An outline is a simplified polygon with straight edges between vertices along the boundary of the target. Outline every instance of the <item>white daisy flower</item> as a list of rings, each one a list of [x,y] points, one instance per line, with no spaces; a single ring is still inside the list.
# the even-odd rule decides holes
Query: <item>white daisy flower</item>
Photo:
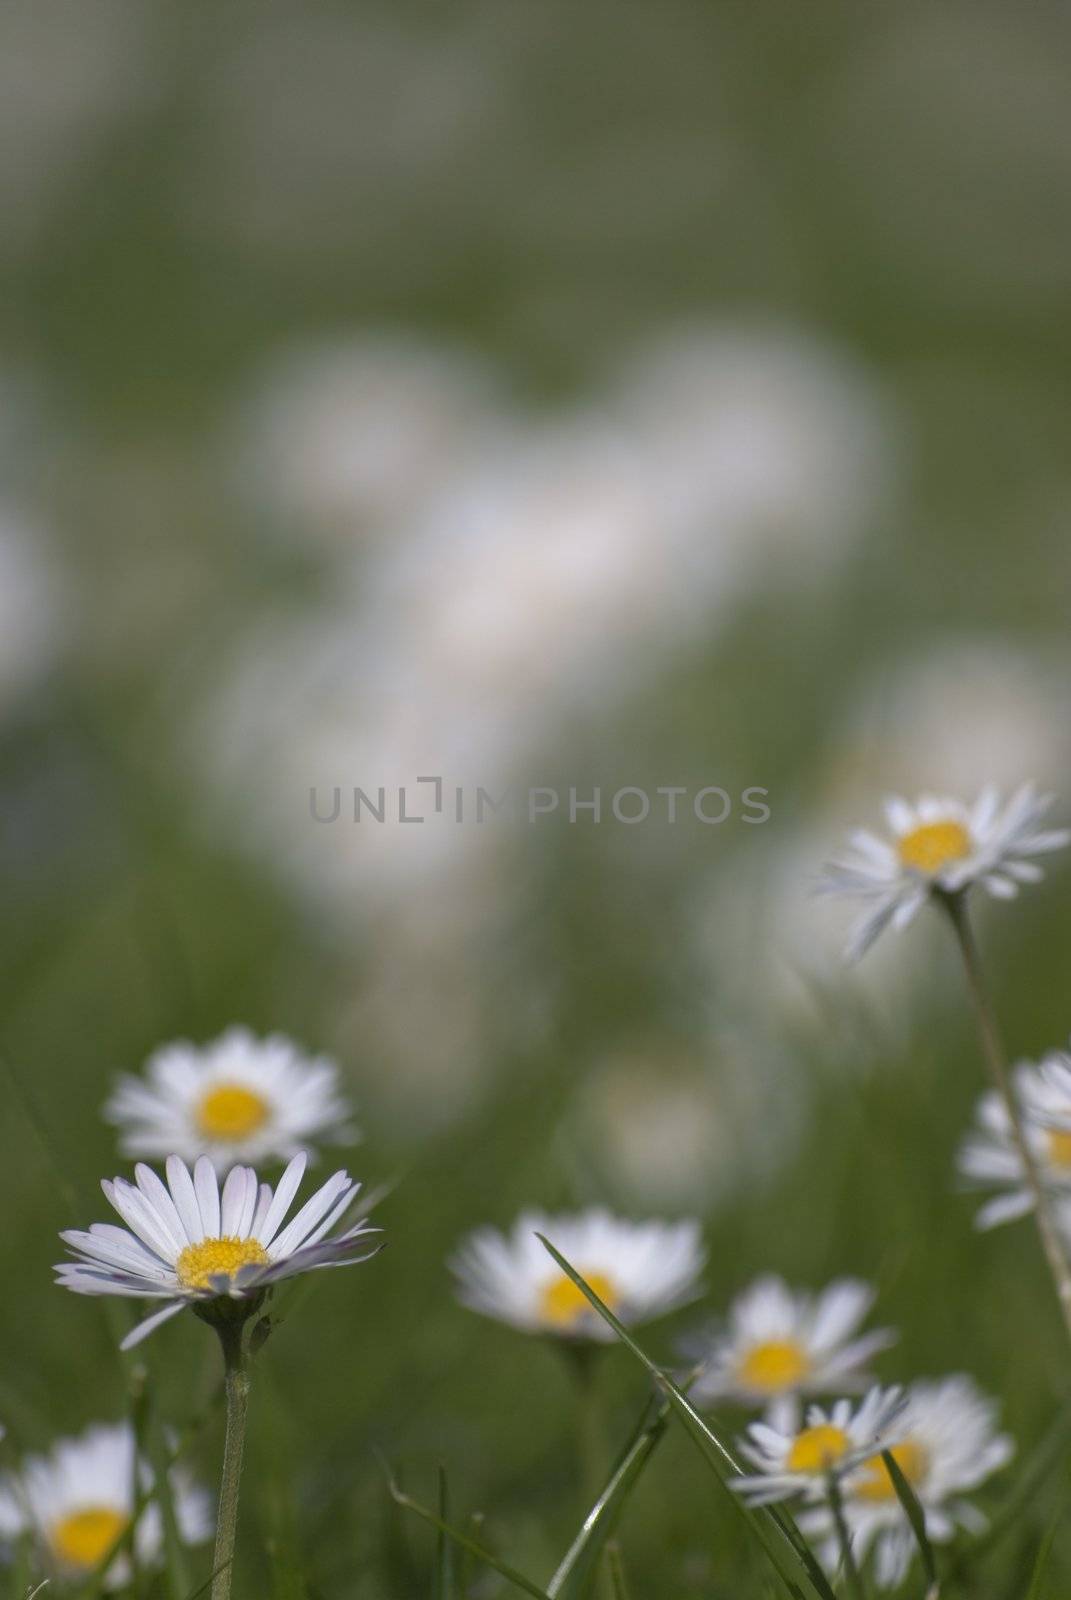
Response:
[[[733,1301],[726,1324],[684,1344],[684,1354],[703,1365],[690,1391],[701,1404],[731,1397],[749,1405],[766,1405],[768,1422],[786,1431],[797,1428],[800,1395],[865,1389],[868,1381],[865,1366],[872,1356],[895,1341],[896,1334],[887,1328],[856,1336],[875,1299],[875,1290],[864,1282],[850,1279],[837,1280],[817,1294],[792,1290],[777,1276],[763,1276]]]
[[[697,1297],[706,1256],[697,1221],[635,1223],[615,1217],[603,1209],[595,1209],[575,1215],[551,1216],[535,1212],[522,1213],[508,1236],[491,1227],[480,1228],[466,1238],[449,1264],[458,1281],[458,1299],[469,1308],[528,1332],[549,1334],[564,1339],[612,1342],[614,1336],[576,1285],[561,1270],[536,1236],[543,1234],[624,1324],[637,1324],[657,1317]]]
[[[827,1410],[815,1405],[808,1408],[802,1428],[785,1431],[760,1421],[749,1425],[747,1439],[740,1442],[740,1454],[757,1469],[756,1473],[732,1480],[732,1487],[752,1505],[763,1505],[801,1495],[812,1501],[824,1499],[829,1473],[839,1477],[868,1458],[895,1443],[899,1437],[897,1423],[905,1403],[903,1390],[897,1386],[885,1389],[875,1386],[857,1406],[847,1399],[838,1400]]]
[[[126,1336],[121,1347],[127,1350],[186,1305],[202,1309],[221,1299],[256,1300],[268,1286],[309,1270],[353,1264],[369,1259],[380,1248],[366,1243],[375,1230],[363,1221],[332,1237],[331,1230],[349,1209],[360,1187],[341,1169],[323,1184],[284,1228],[283,1224],[299,1187],[307,1160],[303,1153],[291,1159],[274,1191],[247,1166],[232,1168],[221,1190],[210,1158],[201,1156],[191,1173],[178,1156],[167,1157],[167,1185],[145,1164],[137,1164],[135,1185],[120,1178],[102,1181],[103,1192],[128,1227],[94,1223],[88,1232],[69,1230],[60,1234],[76,1259],[56,1265],[57,1281],[76,1293],[161,1300],[166,1303]]]
[[[135,1438],[129,1423],[93,1425],[77,1437],[59,1440],[47,1455],[29,1456],[10,1480],[1,1498],[12,1534],[29,1533],[39,1544],[49,1566],[67,1578],[83,1577],[93,1571],[130,1526],[135,1513],[135,1482],[141,1495],[151,1491],[154,1477],[146,1460],[135,1460]],[[179,1468],[169,1474],[179,1535],[185,1543],[196,1544],[209,1538],[213,1524],[210,1497]],[[160,1506],[153,1500],[141,1512],[133,1538],[138,1563],[141,1568],[158,1566],[164,1542]],[[108,1568],[105,1587],[116,1588],[130,1581],[131,1566],[128,1554],[118,1554]]]
[[[985,1527],[985,1519],[975,1507],[958,1496],[977,1487],[1010,1459],[1015,1449],[1010,1437],[996,1432],[997,1405],[980,1393],[969,1377],[959,1375],[936,1381],[918,1382],[908,1388],[906,1405],[896,1424],[899,1439],[890,1452],[924,1510],[927,1535],[934,1544],[950,1541],[959,1525],[976,1534]],[[875,1577],[880,1587],[895,1587],[903,1580],[916,1549],[914,1536],[881,1456],[877,1454],[846,1475],[841,1484],[844,1516],[855,1555],[861,1563],[873,1549]],[[828,1506],[806,1511],[798,1518],[803,1533],[822,1542],[818,1552],[830,1572],[837,1570],[841,1555]]]
[[[1024,1061],[1017,1066],[1013,1078],[1023,1132],[1043,1185],[1071,1200],[1071,1057],[1062,1052],[1051,1052],[1037,1065]],[[1026,1180],[1006,1104],[995,1090],[981,1095],[976,1108],[974,1129],[963,1140],[957,1158],[957,1168],[967,1187],[1000,1191],[977,1212],[976,1226],[983,1230],[1025,1215],[1033,1208],[1033,1197]]]
[[[352,1142],[356,1134],[348,1123],[351,1109],[339,1091],[337,1066],[325,1057],[308,1057],[290,1040],[276,1033],[260,1040],[244,1027],[233,1027],[203,1047],[181,1040],[158,1049],[147,1062],[145,1079],[124,1074],[103,1115],[121,1128],[121,1149],[127,1155],[154,1158],[174,1153],[189,1162],[207,1153],[220,1176],[235,1163],[291,1159],[301,1151],[311,1154],[315,1141]]]
[[[934,890],[953,894],[979,882],[994,898],[1014,898],[1020,884],[1038,882],[1043,874],[1032,858],[1065,846],[1071,838],[1069,829],[1042,830],[1040,824],[1054,797],[1039,794],[1027,783],[1002,806],[998,790],[988,786],[971,807],[956,799],[925,795],[913,806],[898,796],[888,799],[885,808],[891,838],[881,838],[866,830],[856,830],[851,837],[853,851],[828,865],[817,892],[862,900],[869,907],[852,932],[846,951],[848,960],[858,959],[890,923],[898,931],[909,925]]]

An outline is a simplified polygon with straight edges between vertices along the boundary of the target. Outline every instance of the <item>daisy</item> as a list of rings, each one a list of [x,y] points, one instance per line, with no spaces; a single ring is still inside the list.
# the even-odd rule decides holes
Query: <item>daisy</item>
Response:
[[[747,1439],[740,1442],[740,1453],[758,1472],[732,1480],[732,1487],[754,1507],[802,1495],[811,1500],[824,1499],[829,1473],[840,1476],[897,1441],[897,1420],[905,1405],[901,1388],[873,1388],[855,1408],[849,1399],[837,1400],[828,1411],[816,1405],[808,1408],[802,1428],[783,1431],[763,1421],[750,1424]]]
[[[562,1339],[612,1342],[614,1335],[577,1286],[566,1276],[536,1237],[543,1233],[622,1322],[630,1325],[653,1319],[696,1297],[706,1256],[697,1221],[635,1223],[617,1218],[601,1208],[574,1215],[552,1216],[534,1212],[522,1213],[507,1236],[492,1227],[479,1228],[465,1239],[450,1264],[458,1283],[458,1299],[469,1308],[528,1332],[548,1334]]]
[[[135,1167],[136,1185],[119,1178],[102,1181],[103,1192],[128,1227],[94,1223],[88,1232],[69,1230],[60,1235],[77,1259],[56,1265],[57,1281],[77,1293],[161,1300],[166,1303],[135,1328],[121,1344],[127,1350],[186,1305],[217,1316],[229,1300],[250,1301],[252,1310],[268,1286],[309,1270],[351,1264],[369,1259],[379,1247],[366,1243],[373,1230],[363,1221],[330,1238],[330,1230],[342,1219],[361,1187],[342,1169],[321,1186],[284,1228],[283,1224],[303,1176],[307,1158],[301,1153],[289,1162],[275,1191],[247,1167],[233,1167],[221,1190],[210,1158],[199,1157],[192,1174],[177,1155],[166,1158],[167,1185],[144,1163]]]
[[[336,1143],[353,1141],[349,1106],[339,1091],[337,1066],[327,1058],[307,1056],[290,1040],[276,1033],[260,1040],[244,1027],[233,1027],[203,1047],[183,1040],[165,1045],[149,1058],[144,1079],[125,1074],[103,1111],[106,1118],[121,1128],[121,1150],[131,1156],[154,1158],[176,1153],[189,1163],[207,1153],[221,1176],[236,1162],[286,1161],[321,1139]]]
[[[935,1543],[949,1542],[959,1526],[977,1534],[985,1527],[985,1519],[975,1507],[958,1496],[975,1488],[1010,1459],[1015,1449],[1010,1437],[996,1432],[996,1405],[980,1393],[971,1379],[962,1375],[910,1385],[905,1406],[896,1423],[898,1440],[890,1452],[923,1508],[928,1538]],[[905,1576],[917,1544],[881,1456],[876,1453],[840,1481],[844,1515],[854,1552],[861,1563],[873,1549],[875,1577],[880,1587],[895,1587]],[[828,1506],[805,1511],[798,1520],[803,1533],[822,1541],[819,1553],[830,1572],[837,1569],[841,1554]]]
[[[1051,1052],[1037,1065],[1024,1061],[1015,1069],[1014,1084],[1023,1132],[1043,1186],[1071,1199],[1071,1058],[1061,1052]],[[963,1140],[957,1158],[957,1168],[967,1187],[999,1191],[977,1213],[976,1226],[983,1230],[1028,1214],[1034,1203],[1013,1134],[1010,1115],[1003,1098],[994,1090],[981,1095],[976,1108],[975,1127]]]
[[[59,1440],[48,1454],[28,1457],[0,1497],[5,1509],[4,1524],[13,1533],[30,1533],[39,1544],[50,1567],[70,1578],[85,1577],[99,1566],[113,1546],[129,1529],[135,1515],[135,1481],[140,1495],[150,1494],[154,1478],[148,1463],[135,1457],[135,1438],[129,1423],[90,1426],[81,1436]],[[209,1496],[178,1468],[169,1474],[178,1531],[185,1544],[196,1544],[209,1538],[213,1527]],[[159,1505],[153,1500],[142,1509],[132,1538],[138,1563],[142,1568],[159,1566],[163,1543],[162,1519]],[[116,1588],[130,1581],[131,1567],[127,1553],[118,1554],[108,1568],[105,1587]]]
[[[861,900],[869,907],[853,930],[845,953],[850,961],[860,958],[889,923],[899,931],[910,923],[934,891],[952,895],[979,883],[995,898],[1014,898],[1020,884],[1038,882],[1043,874],[1032,858],[1065,846],[1071,838],[1069,829],[1042,830],[1040,824],[1054,797],[1038,795],[1031,784],[1022,786],[1003,806],[997,789],[987,786],[971,807],[956,799],[925,795],[913,806],[897,796],[889,799],[884,808],[891,838],[881,838],[866,830],[856,830],[851,839],[854,850],[828,865],[817,892]]]
[[[767,1420],[784,1431],[797,1427],[800,1395],[864,1389],[867,1384],[865,1365],[873,1355],[895,1341],[896,1334],[887,1328],[856,1336],[876,1296],[868,1284],[852,1279],[837,1280],[817,1294],[791,1290],[779,1277],[763,1276],[733,1302],[726,1324],[685,1345],[685,1354],[703,1365],[690,1391],[701,1404],[727,1398],[768,1408]]]

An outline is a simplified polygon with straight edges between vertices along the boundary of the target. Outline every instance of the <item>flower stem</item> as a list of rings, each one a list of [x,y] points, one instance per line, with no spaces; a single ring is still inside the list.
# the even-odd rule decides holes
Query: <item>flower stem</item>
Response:
[[[851,1543],[850,1535],[845,1517],[840,1486],[834,1473],[830,1471],[827,1481],[827,1497],[841,1556],[841,1565],[848,1593],[852,1600],[866,1600],[866,1592]]]
[[[949,917],[963,960],[987,1069],[1007,1113],[1013,1141],[1023,1169],[1025,1183],[1033,1201],[1035,1219],[1051,1275],[1057,1292],[1066,1329],[1071,1339],[1071,1266],[1057,1227],[1037,1161],[1028,1141],[1009,1072],[1006,1054],[996,1016],[982,970],[979,954],[967,910],[965,893],[940,896]]]
[[[246,1323],[237,1321],[217,1325],[224,1361],[224,1381],[226,1405],[226,1426],[210,1600],[229,1600],[237,1526],[240,1481],[245,1437],[250,1380],[245,1335]]]
[[[607,1476],[606,1455],[601,1402],[597,1374],[602,1350],[596,1345],[578,1342],[564,1347],[574,1379],[577,1402],[577,1444],[581,1490],[584,1498],[585,1512],[589,1512],[602,1494]],[[600,1560],[597,1567],[593,1592],[598,1600],[608,1600],[611,1593],[608,1569],[605,1560]]]

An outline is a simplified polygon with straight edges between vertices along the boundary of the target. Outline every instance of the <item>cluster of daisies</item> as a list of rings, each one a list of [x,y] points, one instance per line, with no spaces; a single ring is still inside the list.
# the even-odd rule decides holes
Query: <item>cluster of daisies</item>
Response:
[[[890,1451],[923,1508],[930,1539],[946,1543],[959,1527],[978,1529],[982,1515],[962,1497],[1010,1459],[1012,1442],[997,1431],[996,1407],[963,1375],[903,1387],[878,1387],[867,1370],[870,1360],[896,1340],[892,1329],[863,1329],[875,1297],[872,1287],[855,1279],[838,1280],[817,1294],[793,1290],[777,1277],[763,1276],[735,1300],[725,1319],[681,1340],[682,1374],[693,1400],[707,1410],[730,1405],[761,1412],[739,1443],[739,1453],[752,1470],[732,1481],[749,1504],[799,1499],[801,1526],[832,1573],[842,1561],[829,1494],[832,1476],[858,1561],[873,1551],[875,1579],[884,1587],[898,1585],[910,1565],[915,1540],[881,1452]],[[596,1209],[576,1217],[524,1213],[507,1236],[485,1227],[466,1239],[451,1262],[463,1304],[514,1327],[570,1343],[605,1342],[615,1337],[585,1295],[539,1243],[544,1235],[624,1326],[639,1325],[699,1298],[705,1255],[696,1221],[628,1223]]]
[[[257,1309],[272,1286],[299,1273],[363,1261],[376,1252],[375,1229],[352,1215],[360,1186],[340,1169],[293,1211],[305,1169],[317,1143],[356,1136],[334,1064],[309,1057],[280,1035],[261,1039],[237,1027],[206,1047],[174,1043],[150,1058],[144,1078],[124,1077],[104,1112],[121,1130],[122,1149],[131,1156],[163,1157],[163,1175],[138,1160],[132,1182],[120,1177],[102,1183],[104,1194],[124,1225],[101,1223],[61,1234],[73,1257],[56,1267],[58,1283],[80,1294],[128,1296],[156,1307],[122,1341],[127,1350],[186,1306],[208,1321],[241,1320]],[[60,1578],[99,1573],[113,1589],[127,1582],[134,1565],[142,1569],[158,1564],[163,1546],[162,1514],[153,1496],[154,1472],[140,1454],[129,1423],[94,1425],[79,1437],[60,1439],[48,1455],[29,1456],[0,1481],[0,1544],[32,1540],[46,1569]],[[212,1518],[208,1496],[175,1464],[168,1476],[179,1536],[190,1544],[210,1537]],[[276,1186],[260,1180],[246,1159],[286,1164]]]
[[[186,1307],[221,1328],[245,1321],[278,1283],[301,1273],[364,1262],[377,1250],[376,1230],[354,1210],[360,1186],[339,1169],[294,1210],[307,1163],[319,1144],[357,1138],[334,1063],[304,1055],[290,1040],[234,1028],[210,1045],[172,1044],[152,1056],[142,1077],[124,1077],[104,1111],[135,1163],[133,1181],[118,1176],[101,1187],[123,1226],[101,1222],[62,1234],[71,1257],[57,1267],[58,1283],[80,1294],[122,1296],[152,1305],[122,1342],[127,1349]],[[735,1406],[755,1413],[738,1445],[748,1469],[732,1481],[748,1504],[796,1500],[799,1524],[832,1572],[841,1566],[845,1529],[858,1563],[871,1559],[878,1584],[897,1586],[913,1558],[914,1535],[886,1461],[890,1455],[921,1506],[929,1538],[937,1544],[983,1524],[968,1495],[1011,1457],[1013,1444],[998,1429],[996,1407],[963,1375],[899,1386],[879,1386],[867,1369],[896,1336],[889,1330],[864,1328],[876,1296],[870,1285],[846,1278],[810,1294],[767,1275],[738,1296],[724,1319],[682,1340],[680,1380],[702,1407]],[[697,1300],[707,1257],[696,1220],[629,1222],[594,1209],[571,1217],[524,1213],[507,1235],[485,1226],[464,1240],[451,1261],[460,1299],[469,1308],[573,1350],[612,1341],[613,1331],[541,1242],[544,1236],[623,1325],[642,1324]],[[1040,826],[1049,801],[1025,787],[1005,805],[990,791],[971,806],[932,797],[888,803],[889,838],[857,832],[852,854],[831,866],[821,887],[866,903],[849,949],[858,956],[886,926],[904,927],[931,898],[954,904],[976,884],[1004,899],[1040,875],[1034,858],[1068,842],[1069,833]],[[94,1574],[113,1587],[160,1558],[163,1534],[152,1474],[127,1423],[94,1426],[0,1478],[0,1541],[34,1540],[49,1571],[61,1576]],[[1024,1170],[1024,1148],[1054,1196],[1071,1242],[1071,1056],[1056,1054],[1016,1070],[1013,1102],[987,1094],[958,1163],[967,1183],[994,1191],[979,1215],[983,1227],[1026,1213],[1041,1193]],[[180,1535],[190,1543],[209,1537],[212,1519],[206,1495],[172,1461],[168,1475]],[[283,1165],[277,1184],[262,1181],[251,1162]]]

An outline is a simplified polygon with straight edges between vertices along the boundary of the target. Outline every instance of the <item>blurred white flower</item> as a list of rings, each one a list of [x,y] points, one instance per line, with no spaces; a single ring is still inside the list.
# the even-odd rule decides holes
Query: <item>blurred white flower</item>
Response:
[[[9,1535],[27,1529],[39,1543],[48,1564],[68,1579],[87,1579],[130,1526],[134,1513],[135,1490],[149,1494],[154,1476],[147,1462],[136,1458],[134,1433],[128,1423],[93,1425],[79,1436],[59,1440],[46,1455],[29,1456],[9,1479],[4,1496]],[[191,1545],[208,1539],[213,1526],[210,1497],[180,1469],[173,1469],[170,1475],[173,1502],[180,1538]],[[158,1567],[163,1551],[163,1527],[159,1504],[152,1499],[141,1513],[133,1537],[139,1566]],[[104,1585],[111,1590],[129,1583],[132,1570],[129,1555],[121,1552],[108,1567]]]
[[[681,1349],[689,1360],[702,1366],[690,1391],[701,1404],[733,1397],[747,1404],[767,1406],[770,1425],[786,1430],[798,1427],[799,1399],[803,1395],[863,1390],[869,1381],[865,1369],[871,1357],[895,1341],[895,1332],[884,1328],[860,1335],[858,1330],[874,1303],[875,1291],[869,1284],[853,1279],[837,1280],[818,1293],[791,1290],[780,1278],[770,1275],[759,1278],[731,1304],[726,1322],[687,1340]]]
[[[1061,1216],[1067,1216],[1071,1197],[1071,1057],[1063,1052],[1050,1052],[1040,1063],[1022,1062],[1016,1066],[1013,1081],[1023,1132],[1043,1185],[1064,1196]],[[1034,1203],[1013,1134],[1009,1112],[1002,1096],[989,1090],[977,1102],[974,1127],[963,1140],[957,1158],[957,1170],[968,1188],[997,1191],[979,1210],[975,1224],[983,1230],[1028,1214]]]
[[[721,1030],[712,1037],[709,1051],[701,1057],[684,1056],[670,1041],[656,1041],[596,1063],[582,1077],[576,1110],[576,1135],[584,1163],[634,1203],[673,1209],[694,1208],[707,1212],[743,1189],[752,1192],[780,1170],[798,1140],[805,1110],[802,1077],[764,1041],[751,1035]]]
[[[257,375],[243,409],[231,425],[224,443],[234,457],[233,475],[238,492],[292,544],[322,546],[339,560],[364,552],[365,541],[384,538],[415,515],[465,467],[499,425],[504,404],[491,375],[473,356],[384,332],[361,339],[286,350]]]
[[[350,1121],[351,1109],[339,1090],[338,1067],[325,1057],[308,1057],[290,1040],[276,1033],[260,1040],[244,1027],[233,1027],[203,1047],[181,1040],[157,1049],[147,1062],[144,1078],[124,1074],[104,1109],[105,1117],[121,1129],[120,1144],[124,1154],[157,1158],[174,1153],[189,1162],[206,1153],[221,1175],[238,1162],[288,1161],[301,1152],[312,1156],[317,1142],[353,1142],[357,1135]]]
[[[866,529],[879,504],[887,503],[898,448],[896,427],[870,376],[825,344],[784,326],[719,329],[700,324],[663,336],[632,361],[622,378],[618,402],[650,478],[659,507],[659,532],[702,595],[728,581],[762,581],[793,592],[820,584]]]
[[[706,1256],[697,1221],[633,1223],[596,1209],[574,1215],[552,1216],[536,1212],[522,1213],[507,1236],[491,1227],[478,1229],[463,1241],[450,1264],[458,1283],[458,1298],[469,1308],[523,1330],[573,1340],[613,1341],[614,1335],[580,1290],[549,1255],[537,1235],[546,1237],[622,1323],[632,1325],[651,1320],[697,1297]]]
[[[882,480],[886,420],[860,377],[813,343],[784,331],[758,335],[691,330],[645,352],[608,397],[541,418],[514,413],[491,420],[484,379],[431,349],[372,341],[317,356],[308,383],[290,378],[265,406],[255,476],[288,478],[281,496],[329,524],[338,516],[373,530],[358,567],[347,560],[344,540],[329,600],[296,617],[268,616],[220,664],[194,746],[218,796],[241,796],[242,833],[255,848],[308,876],[316,895],[350,889],[337,857],[351,860],[358,885],[395,871],[418,878],[437,851],[460,860],[475,842],[456,827],[382,825],[358,838],[318,841],[295,825],[295,798],[313,785],[398,785],[426,772],[499,790],[551,745],[566,718],[616,704],[727,618],[747,587],[777,576],[798,590],[799,574],[826,570],[864,526]]]

